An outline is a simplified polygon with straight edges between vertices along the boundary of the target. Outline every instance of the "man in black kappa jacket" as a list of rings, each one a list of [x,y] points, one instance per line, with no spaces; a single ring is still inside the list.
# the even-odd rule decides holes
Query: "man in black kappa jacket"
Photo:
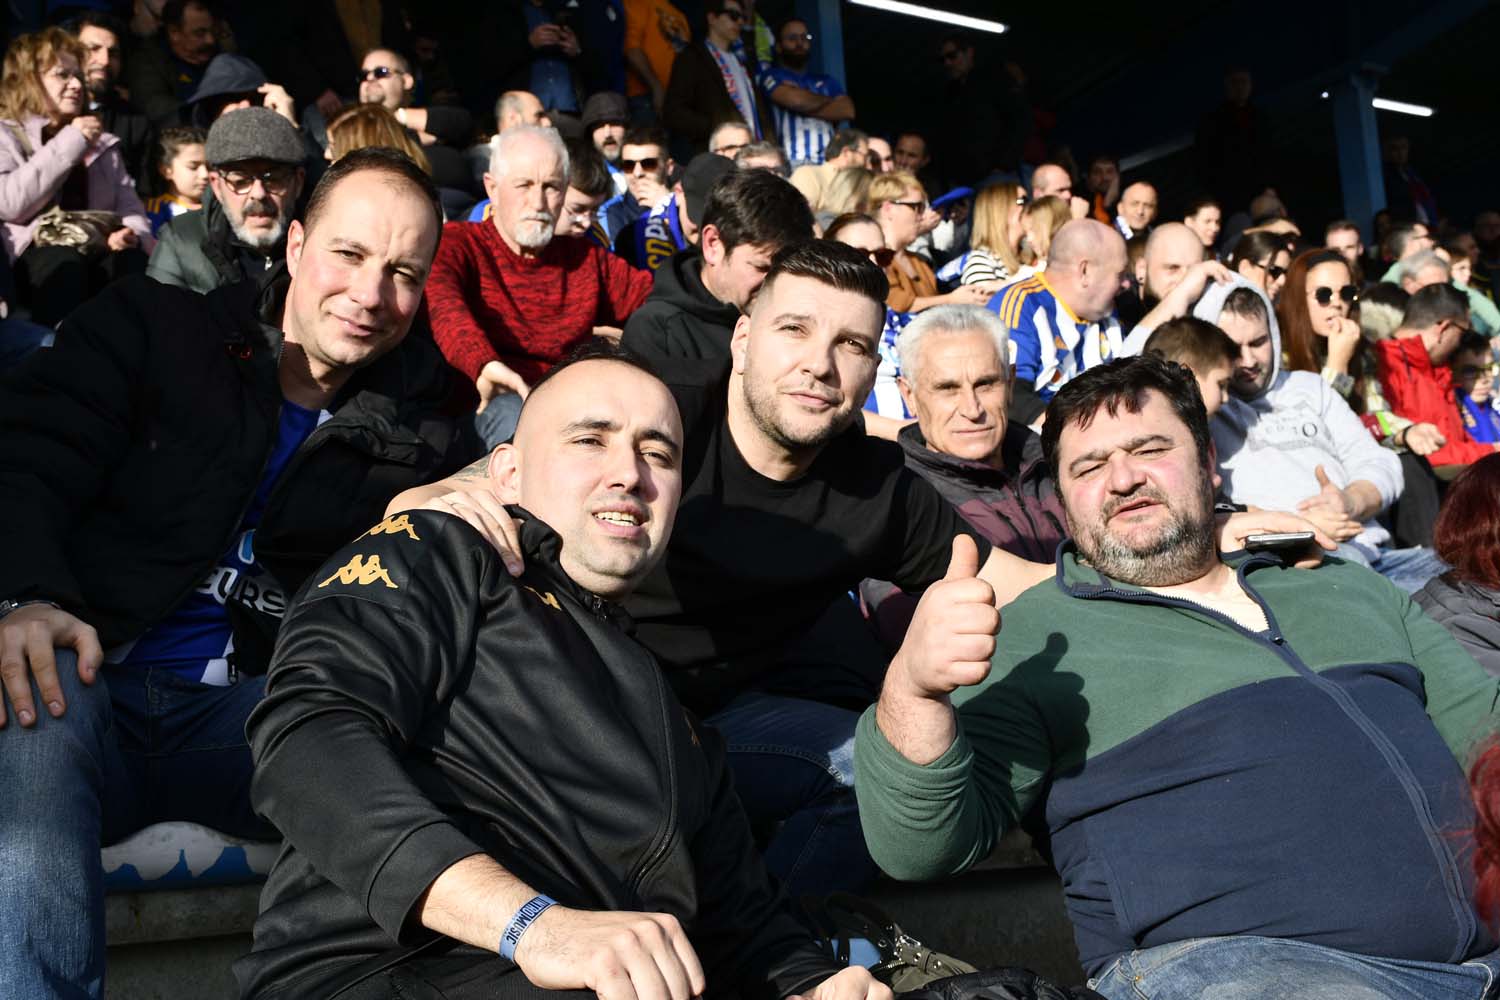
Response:
[[[330,170],[287,239],[289,279],[269,301],[248,281],[203,295],[141,278],[115,284],[64,322],[54,347],[35,352],[0,387],[0,680],[0,856],[9,859],[0,887],[0,992],[18,996],[97,996],[102,988],[105,943],[100,847],[154,822],[184,819],[244,837],[273,834],[248,805],[252,765],[243,725],[262,688],[272,640],[288,597],[322,561],[379,517],[394,493],[481,454],[482,446],[445,412],[450,371],[429,340],[407,336],[441,232],[436,194],[426,176],[392,150],[353,153]]]
[[[840,969],[813,945],[760,860],[729,780],[719,739],[684,711],[618,605],[665,551],[680,496],[682,431],[676,404],[664,385],[621,349],[602,343],[550,373],[530,392],[514,439],[489,459],[498,497],[519,521],[526,571],[513,578],[494,549],[462,518],[425,510],[394,514],[331,559],[303,588],[282,631],[264,699],[247,727],[257,761],[253,803],[284,832],[287,844],[266,885],[252,953],[235,967],[246,997],[399,997],[540,996],[545,990],[590,990],[605,997],[680,1000],[703,996],[782,997],[804,993],[822,1000],[889,1000],[890,993],[861,968]]]

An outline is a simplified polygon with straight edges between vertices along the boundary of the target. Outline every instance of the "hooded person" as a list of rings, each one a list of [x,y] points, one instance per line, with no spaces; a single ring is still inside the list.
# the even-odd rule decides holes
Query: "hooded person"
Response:
[[[656,272],[675,254],[698,244],[708,193],[719,179],[735,169],[733,161],[717,154],[702,153],[692,159],[670,196],[650,212],[627,225],[615,235],[613,251],[635,267]]]
[[[1380,445],[1342,397],[1318,373],[1282,370],[1280,329],[1266,293],[1237,275],[1225,283],[1211,283],[1192,310],[1193,316],[1221,327],[1240,348],[1231,383],[1231,395],[1210,423],[1224,495],[1234,502],[1267,509],[1304,513],[1340,542],[1338,556],[1370,566],[1410,593],[1444,568],[1428,548],[1391,549],[1392,535],[1375,517],[1400,497],[1405,483],[1398,455]]]

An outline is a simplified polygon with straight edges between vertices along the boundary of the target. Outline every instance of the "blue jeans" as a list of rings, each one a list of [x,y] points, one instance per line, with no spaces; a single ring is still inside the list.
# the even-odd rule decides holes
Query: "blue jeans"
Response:
[[[1250,936],[1191,939],[1128,953],[1116,961],[1091,987],[1111,1000],[1284,1000],[1290,996],[1303,1000],[1478,1000],[1495,995],[1500,952],[1459,965],[1367,957],[1297,941]]]
[[[1335,554],[1340,558],[1366,566],[1381,574],[1402,590],[1410,594],[1419,590],[1431,579],[1447,571],[1450,567],[1429,548],[1421,547],[1376,549],[1374,558],[1370,556],[1371,549],[1342,542]]]
[[[0,319],[0,371],[14,366],[35,350],[52,345],[55,334],[52,330],[44,326],[18,319]]]
[[[263,677],[224,688],[197,684],[165,671],[103,671],[92,687],[78,681],[75,654],[59,649],[56,662],[67,708],[61,719],[41,711],[33,729],[23,729],[12,719],[0,733],[0,944],[0,997],[96,998],[102,995],[105,953],[102,847],[151,824],[174,819],[193,822],[245,838],[275,838],[275,829],[254,814],[248,797],[253,763],[243,732],[246,719],[264,691]]]
[[[742,695],[706,721],[717,728],[726,740],[729,764],[738,794],[753,827],[762,838],[770,833],[764,855],[769,869],[781,879],[793,900],[807,894],[860,890],[876,875],[876,867],[865,845],[854,792],[853,743],[859,713],[814,701],[752,692]]]
[[[517,425],[523,400],[519,395],[509,392],[502,392],[491,398],[483,412],[475,414],[474,427],[487,449],[493,450],[497,445],[509,442],[513,436]]]

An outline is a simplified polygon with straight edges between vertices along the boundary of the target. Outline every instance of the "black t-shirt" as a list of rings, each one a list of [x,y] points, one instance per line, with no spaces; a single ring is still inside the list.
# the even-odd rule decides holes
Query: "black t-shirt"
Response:
[[[657,365],[681,409],[685,433],[682,498],[666,557],[625,604],[638,626],[637,637],[655,652],[684,703],[698,712],[711,712],[745,690],[756,689],[839,703],[867,703],[876,696],[884,665],[868,636],[826,634],[853,618],[849,592],[866,576],[890,580],[918,592],[945,574],[954,536],[961,532],[975,538],[983,562],[991,548],[928,483],[909,471],[896,444],[869,437],[856,425],[828,444],[805,475],[789,483],[767,479],[748,467],[726,427],[729,362],[674,361]],[[816,622],[821,634],[811,643],[807,633]]]

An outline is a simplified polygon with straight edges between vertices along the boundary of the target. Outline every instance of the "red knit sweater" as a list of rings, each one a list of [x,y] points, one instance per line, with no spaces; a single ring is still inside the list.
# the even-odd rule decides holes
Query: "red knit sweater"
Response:
[[[622,326],[626,318],[645,301],[652,288],[652,276],[582,238],[555,237],[539,258],[525,259],[510,250],[492,222],[447,222],[427,284],[424,303],[436,342],[450,364],[474,381],[485,364],[498,359],[531,384],[573,347],[590,336],[594,326]]]

